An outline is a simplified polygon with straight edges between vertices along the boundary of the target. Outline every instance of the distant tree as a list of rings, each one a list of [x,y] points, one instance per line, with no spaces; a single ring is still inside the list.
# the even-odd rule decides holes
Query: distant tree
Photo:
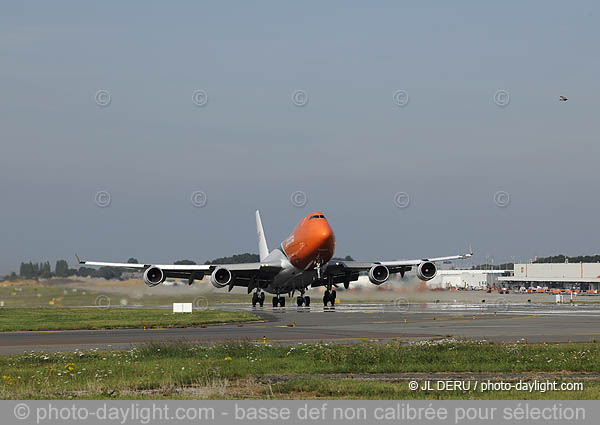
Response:
[[[27,263],[22,262],[20,266],[20,270],[19,275],[23,278],[27,279],[31,279],[33,276],[33,266],[31,262]]]
[[[198,264],[194,261],[185,259],[183,260],[178,260],[173,263],[176,265],[194,265]]]
[[[248,263],[259,262],[260,258],[258,254],[245,253],[243,254],[236,254],[230,257],[223,257],[215,259],[212,261],[208,261],[204,264],[233,264]]]
[[[138,258],[134,258],[132,257],[127,260],[127,263],[132,264],[137,264],[139,263],[137,259]]]
[[[347,256],[343,258],[339,257],[333,257],[332,260],[341,261],[354,261],[354,259],[349,255],[347,255]]]
[[[20,276],[27,279],[37,279],[43,273],[47,275],[51,274],[49,263],[34,263],[30,261],[29,263],[21,263],[20,270]]]
[[[69,276],[69,269],[68,264],[66,260],[57,260],[55,267],[55,275],[58,277],[65,277]]]
[[[39,271],[39,276],[43,278],[48,278],[52,277],[52,275],[51,266],[49,261],[45,261],[47,262],[40,263]]]
[[[117,268],[107,267],[100,267],[93,276],[94,277],[101,277],[107,280],[120,278],[122,272],[121,270]]]
[[[39,277],[40,273],[40,264],[38,263],[32,263],[30,262],[32,269],[32,277],[36,278]]]
[[[80,267],[77,271],[77,275],[81,277],[88,277],[93,276],[96,272],[96,270],[92,268],[86,267]]]

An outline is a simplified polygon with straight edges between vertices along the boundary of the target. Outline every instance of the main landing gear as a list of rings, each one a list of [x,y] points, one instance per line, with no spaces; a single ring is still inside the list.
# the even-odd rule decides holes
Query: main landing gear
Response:
[[[281,307],[285,307],[285,297],[281,296],[278,294],[277,296],[273,297],[272,304],[274,308],[279,306]]]
[[[323,303],[326,308],[329,302],[333,308],[334,305],[335,306],[336,295],[336,291],[331,289],[327,289],[324,293],[323,298]]]
[[[252,298],[252,306],[255,307],[258,303],[262,308],[264,303],[265,297],[265,293],[262,291],[257,291],[253,293]]]
[[[297,306],[300,307],[304,306],[309,307],[310,305],[311,298],[308,296],[301,295],[297,297]]]

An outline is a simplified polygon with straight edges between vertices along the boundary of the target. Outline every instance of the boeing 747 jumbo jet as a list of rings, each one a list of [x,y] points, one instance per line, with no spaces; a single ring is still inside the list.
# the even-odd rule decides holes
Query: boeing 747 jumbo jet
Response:
[[[253,291],[252,306],[263,305],[265,298],[265,292],[276,295],[272,299],[273,307],[285,306],[285,294],[292,298],[297,290],[300,294],[297,298],[297,306],[309,306],[311,301],[309,296],[305,295],[308,288],[322,286],[326,288],[323,297],[323,306],[334,305],[336,297],[335,287],[342,283],[347,290],[351,281],[357,281],[360,272],[368,272],[369,281],[376,286],[386,282],[392,274],[398,273],[403,277],[406,272],[416,268],[416,276],[423,281],[431,280],[437,273],[436,262],[472,257],[472,253],[459,255],[426,259],[367,262],[341,261],[331,261],[335,247],[335,236],[325,216],[320,212],[315,212],[302,218],[294,230],[281,244],[279,248],[269,251],[264,233],[259,211],[256,211],[256,221],[260,262],[239,264],[181,265],[162,265],[118,263],[87,261],[78,261],[81,265],[117,267],[143,272],[144,282],[151,287],[161,284],[167,278],[187,279],[190,285],[197,279],[201,279],[206,275],[210,275],[210,281],[215,288],[227,287],[230,292],[235,286],[246,287],[249,295]]]

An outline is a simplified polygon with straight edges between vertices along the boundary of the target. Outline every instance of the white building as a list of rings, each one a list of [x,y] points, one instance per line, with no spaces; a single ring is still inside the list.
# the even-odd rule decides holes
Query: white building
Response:
[[[427,287],[431,288],[448,289],[452,288],[461,289],[467,289],[482,290],[488,287],[497,286],[498,277],[509,272],[505,270],[438,270],[437,275],[431,280],[427,282]]]
[[[533,264],[514,264],[514,276],[502,277],[498,280],[513,287],[522,286],[527,288],[534,287],[562,288],[569,289],[594,290],[600,289],[600,263],[537,263]]]

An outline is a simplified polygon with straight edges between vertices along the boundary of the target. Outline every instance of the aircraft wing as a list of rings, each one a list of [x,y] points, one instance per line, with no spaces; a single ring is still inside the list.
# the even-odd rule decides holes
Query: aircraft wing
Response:
[[[324,273],[329,276],[333,283],[343,283],[348,288],[348,282],[357,280],[360,272],[364,272],[370,270],[373,266],[380,265],[386,266],[390,274],[400,273],[402,277],[406,272],[411,270],[413,266],[418,266],[424,263],[433,263],[445,261],[470,258],[474,253],[470,252],[469,253],[450,256],[410,260],[379,261],[369,262],[341,261],[330,261],[326,266]]]
[[[371,262],[339,261],[332,261],[328,263],[328,267],[334,266],[339,267],[343,267],[348,269],[364,271],[369,269],[374,265],[380,264],[386,266],[391,269],[408,266],[417,266],[424,262],[438,262],[470,258],[474,254],[470,253],[450,256],[430,258],[410,260],[377,261]]]
[[[131,271],[137,271],[142,272],[151,267],[156,267],[162,270],[166,278],[175,278],[192,280],[196,279],[200,280],[206,275],[210,274],[217,268],[222,267],[227,269],[231,272],[233,286],[248,286],[249,282],[267,279],[271,278],[281,270],[280,264],[262,263],[211,264],[205,265],[187,265],[165,264],[146,264],[88,261],[82,261],[77,256],[77,260],[80,265],[119,268]]]
[[[430,258],[415,260],[405,260],[387,261],[383,261],[379,263],[389,267],[402,266],[409,266],[418,265],[424,262],[439,262],[453,260],[464,259],[472,257],[473,253],[472,252],[464,254],[450,256]]]

